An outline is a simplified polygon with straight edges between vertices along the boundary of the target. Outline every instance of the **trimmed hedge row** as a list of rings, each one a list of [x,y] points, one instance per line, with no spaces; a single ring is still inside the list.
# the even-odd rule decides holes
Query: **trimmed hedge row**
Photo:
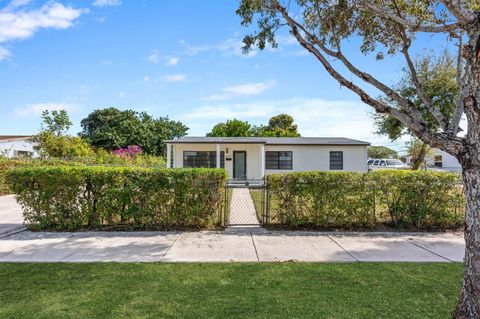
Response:
[[[308,227],[328,229],[376,228],[385,225],[403,228],[427,229],[432,228],[453,228],[463,225],[464,217],[464,198],[461,186],[458,185],[459,175],[450,173],[400,170],[396,171],[385,170],[366,173],[338,172],[311,172],[276,174],[266,176],[270,199],[270,220],[272,224],[280,224],[295,228],[300,227]]]
[[[19,158],[15,158],[11,159],[7,158],[0,158],[0,196],[5,195],[12,194],[8,186],[6,178],[7,172],[10,169],[21,167],[30,167],[53,166],[85,166],[85,164],[77,162],[70,161],[59,159],[52,159],[48,160],[25,158],[26,159]]]
[[[7,181],[12,192],[16,194],[17,201],[23,206],[25,222],[38,229],[68,230],[109,228],[144,229],[207,228],[219,223],[226,178],[226,171],[218,169],[163,169],[132,167],[66,166],[64,167],[27,167],[13,169],[7,172]]]

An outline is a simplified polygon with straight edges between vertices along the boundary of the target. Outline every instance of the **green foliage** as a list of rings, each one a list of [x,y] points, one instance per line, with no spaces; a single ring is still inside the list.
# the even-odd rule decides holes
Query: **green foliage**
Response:
[[[206,135],[212,137],[245,137],[252,136],[252,127],[247,121],[243,121],[235,119],[231,120],[228,120],[224,123],[218,123],[213,127],[211,132]]]
[[[271,199],[271,222],[294,227],[313,227],[326,229],[339,228],[377,228],[383,225],[405,228],[446,228],[462,226],[464,200],[462,189],[457,186],[459,175],[440,172],[417,172],[401,170],[397,171],[378,171],[367,173],[339,172],[308,172],[267,175],[267,182]]]
[[[399,158],[399,157],[398,153],[394,150],[384,146],[369,146],[368,149],[368,157],[371,158]]]
[[[456,79],[456,68],[455,61],[449,53],[445,51],[445,54],[438,58],[427,56],[419,59],[415,62],[419,80],[426,94],[432,102],[435,107],[448,119],[450,119],[458,101],[459,89]],[[402,78],[397,85],[397,89],[400,95],[413,102],[416,108],[422,112],[431,127],[438,127],[438,124],[428,111],[421,98],[408,70],[404,69]],[[396,140],[405,134],[409,134],[407,128],[398,120],[391,116],[375,113],[373,116],[375,122],[377,134],[388,136],[392,140]],[[392,100],[382,99],[387,103],[393,106],[398,107]]]
[[[96,110],[89,114],[86,118],[81,121],[82,131],[79,135],[94,147],[103,149],[110,151],[130,145],[139,145],[146,154],[163,156],[166,151],[166,147],[162,142],[165,140],[177,138],[185,136],[188,129],[185,125],[180,122],[171,120],[167,117],[161,117],[156,119],[144,112],[140,113],[132,110],[128,110],[122,111],[115,108],[108,108],[106,109]]]
[[[270,118],[268,125],[253,126],[248,122],[235,119],[226,121],[225,123],[218,123],[213,127],[211,132],[206,135],[210,137],[285,137],[299,137],[297,125],[294,124],[294,120],[292,116],[285,114],[280,114]]]
[[[32,140],[37,144],[33,146],[41,158],[69,158],[90,156],[94,156],[95,152],[90,145],[80,138],[66,135],[57,135],[49,131],[44,131],[34,136]]]
[[[139,155],[133,158],[121,158],[103,150],[99,150],[93,156],[72,157],[67,159],[65,158],[18,158],[12,159],[4,158],[0,158],[0,195],[10,194],[10,191],[6,182],[6,174],[9,169],[17,167],[32,167],[55,166],[121,166],[144,167],[151,167],[164,168],[166,165],[164,158],[150,155]]]
[[[287,114],[280,114],[271,118],[270,119],[268,125],[259,129],[258,136],[275,137],[299,137],[298,128],[294,123],[293,117]]]
[[[54,110],[52,111],[44,110],[41,115],[43,121],[42,126],[42,131],[47,132],[59,136],[66,133],[71,126],[72,126],[72,122],[71,122],[67,113],[65,110]]]
[[[12,169],[7,172],[7,181],[11,191],[16,194],[17,201],[22,205],[26,222],[39,229],[69,230],[111,228],[148,229],[205,228],[211,227],[219,222],[226,177],[226,171],[218,169],[162,169],[131,167],[66,166],[62,167],[27,167]]]

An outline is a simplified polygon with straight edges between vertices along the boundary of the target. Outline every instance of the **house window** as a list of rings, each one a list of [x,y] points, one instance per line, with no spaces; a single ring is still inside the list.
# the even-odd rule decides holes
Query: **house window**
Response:
[[[343,151],[330,151],[330,170],[343,170]]]
[[[434,157],[434,166],[437,167],[441,167],[443,166],[442,155],[437,155],[435,156]]]
[[[292,170],[292,166],[293,159],[292,161],[293,156],[291,151],[267,151],[265,161],[266,159],[266,169],[277,170]]]
[[[25,158],[30,157],[31,157],[33,156],[33,152],[28,151],[16,150],[14,152],[14,156],[17,157]]]
[[[216,151],[183,151],[183,168],[216,168]],[[223,150],[220,153],[220,167],[223,168],[225,167],[224,154]]]

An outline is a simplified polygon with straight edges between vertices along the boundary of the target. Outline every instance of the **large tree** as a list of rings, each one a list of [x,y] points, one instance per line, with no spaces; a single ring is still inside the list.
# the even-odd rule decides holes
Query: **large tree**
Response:
[[[228,120],[224,122],[216,124],[212,129],[213,130],[206,135],[212,137],[247,137],[252,135],[252,126],[247,121],[243,121],[236,119]]]
[[[384,146],[369,146],[367,151],[368,153],[368,157],[371,158],[392,158],[396,159],[399,158],[398,152],[394,150]]]
[[[450,120],[457,104],[459,92],[459,88],[456,78],[456,67],[454,59],[447,50],[444,54],[437,58],[429,56],[423,56],[415,61],[415,66],[418,71],[418,78],[426,94],[432,102],[434,106],[440,110],[444,116]],[[421,112],[425,112],[425,118],[429,117],[429,122],[432,127],[438,127],[438,123],[430,116],[424,103],[417,90],[408,70],[404,68],[402,77],[395,87],[400,94],[414,103],[415,107]],[[405,135],[412,135],[409,129],[401,122],[392,116],[379,113],[374,113],[374,117],[377,134],[388,136],[390,140],[395,141]],[[413,158],[412,170],[417,170],[424,161],[429,151],[430,147],[425,143],[413,137],[408,145],[410,154]],[[387,98],[383,101],[398,107],[395,100]]]
[[[207,136],[212,137],[299,137],[298,129],[294,121],[293,117],[287,114],[280,114],[270,118],[267,125],[252,126],[249,122],[236,119],[230,120],[216,124],[208,134],[207,132]]]
[[[167,117],[154,118],[144,112],[138,112],[131,110],[121,110],[114,108],[107,108],[94,111],[81,121],[82,131],[78,134],[96,148],[101,148],[110,151],[130,145],[139,145],[145,153],[159,156],[164,155],[166,148],[162,141],[169,139],[179,138],[186,135],[188,128],[180,122],[171,120]]]
[[[280,114],[270,118],[269,123],[265,126],[263,125],[253,128],[253,135],[257,136],[268,137],[299,137],[298,128],[294,121],[293,117],[287,114]]]
[[[241,0],[237,13],[241,16],[243,26],[249,26],[256,21],[257,31],[244,38],[246,52],[255,45],[262,49],[268,44],[276,46],[275,35],[285,25],[300,45],[317,59],[331,77],[350,90],[377,112],[391,116],[399,121],[421,140],[431,146],[445,151],[456,157],[462,165],[462,174],[466,198],[465,241],[466,245],[463,282],[460,299],[454,314],[454,318],[480,318],[480,118],[480,6],[477,0],[332,0]],[[449,119],[433,102],[422,85],[418,75],[419,71],[412,58],[411,49],[413,42],[426,34],[433,34],[449,43],[452,50],[456,49],[457,65],[457,79],[460,90],[459,98]],[[379,61],[386,55],[398,55],[402,57],[419,96],[425,108],[420,111],[412,100],[401,95],[396,88],[381,81],[379,76],[360,68],[349,56],[356,39],[360,41],[359,51],[365,54],[374,54]],[[464,137],[458,136],[460,120],[463,114],[467,115],[468,131]],[[372,89],[381,92],[384,97],[395,101],[396,105],[389,104],[371,94]],[[433,50],[431,43],[417,41],[417,47],[426,46]],[[348,42],[349,48],[344,50]]]

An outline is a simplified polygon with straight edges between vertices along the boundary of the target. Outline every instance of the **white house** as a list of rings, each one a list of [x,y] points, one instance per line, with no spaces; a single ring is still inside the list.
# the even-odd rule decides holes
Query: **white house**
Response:
[[[230,179],[261,179],[267,174],[285,172],[314,171],[351,171],[364,172],[368,170],[367,163],[367,148],[371,143],[340,137],[300,137],[296,138],[230,137],[185,137],[175,140],[165,141],[167,148],[167,167],[180,168],[204,167],[213,168],[225,168]]]
[[[0,135],[0,155],[2,155],[10,158],[13,157],[23,157],[34,156],[36,153],[33,147],[34,143],[31,140],[32,136],[22,135]]]
[[[460,164],[456,158],[450,154],[439,149],[434,148],[429,155],[425,158],[425,162],[428,169],[438,170],[452,172],[461,172],[462,169]],[[406,157],[407,164],[410,165],[412,164],[412,158],[409,154]]]

